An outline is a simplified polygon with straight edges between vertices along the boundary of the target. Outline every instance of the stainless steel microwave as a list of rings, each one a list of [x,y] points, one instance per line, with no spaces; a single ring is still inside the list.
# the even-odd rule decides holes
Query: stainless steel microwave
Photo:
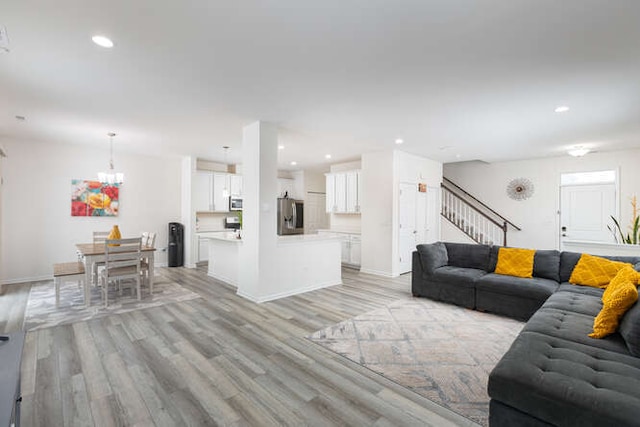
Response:
[[[243,199],[240,197],[235,197],[231,196],[229,200],[230,205],[229,208],[230,211],[242,211],[243,207]]]

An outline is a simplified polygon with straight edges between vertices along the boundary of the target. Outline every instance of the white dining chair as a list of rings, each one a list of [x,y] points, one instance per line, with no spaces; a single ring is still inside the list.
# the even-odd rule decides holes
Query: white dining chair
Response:
[[[153,232],[142,232],[142,246],[145,247],[154,248],[157,233]],[[148,282],[149,274],[149,258],[144,256],[144,253],[141,260],[141,271],[143,282]],[[152,284],[150,284],[150,294],[154,293],[153,292]]]
[[[110,231],[102,232],[104,231],[93,231],[93,245],[102,245],[107,239],[110,234]],[[98,283],[98,272],[99,268],[105,265],[104,261],[95,261],[92,265],[87,267],[91,268],[92,274],[92,280],[93,284]]]
[[[120,294],[122,293],[122,287],[127,279],[135,283],[137,299],[141,300],[141,238],[129,238],[127,239],[107,239],[105,242],[105,266],[100,275],[104,305],[108,307],[108,298],[109,288],[111,284],[115,285]]]

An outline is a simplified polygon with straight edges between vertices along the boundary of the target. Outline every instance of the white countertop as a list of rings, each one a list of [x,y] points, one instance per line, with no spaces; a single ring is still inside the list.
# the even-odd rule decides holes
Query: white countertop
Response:
[[[237,238],[235,232],[205,232],[201,233],[198,233],[198,237],[213,240],[225,241],[232,242],[240,243],[243,241]]]
[[[294,243],[316,242],[323,241],[334,240],[338,240],[339,237],[331,235],[315,234],[297,234],[299,235],[294,235],[278,236],[278,244],[285,243],[283,244]]]
[[[321,232],[326,232],[344,234],[355,234],[360,235],[361,233],[360,229],[359,229],[337,228],[335,229],[320,229],[316,231]]]
[[[230,232],[230,230],[228,229],[213,229],[209,230],[198,230],[197,229],[196,234],[200,235],[204,233],[219,233]]]

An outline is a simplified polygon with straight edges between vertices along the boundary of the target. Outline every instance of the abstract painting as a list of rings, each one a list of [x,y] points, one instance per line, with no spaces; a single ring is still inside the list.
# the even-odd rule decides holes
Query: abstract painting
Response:
[[[71,207],[71,216],[118,216],[119,206],[119,184],[104,184],[98,181],[73,179],[72,184]]]

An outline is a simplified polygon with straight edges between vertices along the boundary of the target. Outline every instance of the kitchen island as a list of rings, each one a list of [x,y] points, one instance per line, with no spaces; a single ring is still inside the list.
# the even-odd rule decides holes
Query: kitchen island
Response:
[[[334,235],[303,234],[299,235],[278,236],[275,248],[274,261],[277,265],[277,277],[270,283],[263,283],[264,288],[270,290],[259,298],[244,294],[242,289],[238,289],[238,294],[258,302],[262,302],[343,283],[341,279],[341,253],[340,238]],[[216,279],[232,285],[238,288],[241,265],[240,254],[243,241],[236,238],[235,233],[201,233],[199,237],[209,239],[209,256],[208,275]]]

